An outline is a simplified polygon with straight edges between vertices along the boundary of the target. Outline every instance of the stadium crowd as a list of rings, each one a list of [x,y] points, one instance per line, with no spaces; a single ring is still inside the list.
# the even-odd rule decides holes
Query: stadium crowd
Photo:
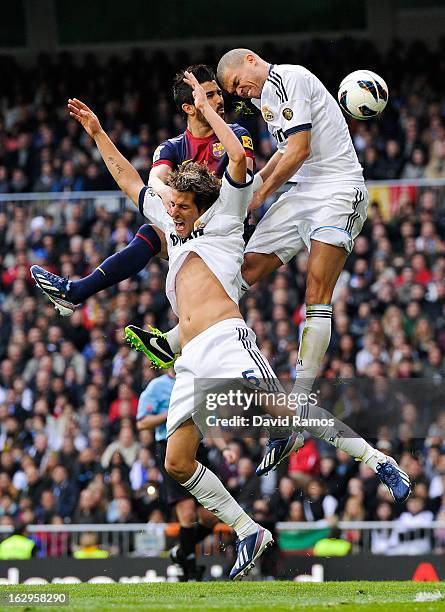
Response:
[[[103,523],[160,522],[174,518],[163,498],[161,474],[153,460],[153,433],[136,431],[135,418],[139,394],[157,374],[141,356],[131,351],[123,340],[123,328],[128,322],[168,329],[176,323],[164,293],[166,263],[156,259],[141,274],[90,299],[68,319],[63,319],[35,288],[28,269],[34,263],[73,278],[90,273],[103,259],[129,242],[143,219],[135,212],[116,215],[100,205],[88,213],[82,202],[59,205],[60,214],[33,215],[28,204],[0,204],[0,525],[24,523]],[[343,272],[334,297],[334,328],[320,387],[323,404],[351,423],[382,450],[395,455],[415,484],[413,496],[399,508],[371,470],[313,439],[278,472],[259,480],[253,470],[261,455],[261,445],[249,438],[228,440],[239,460],[227,466],[212,441],[208,442],[209,461],[233,494],[261,522],[320,520],[336,516],[344,520],[389,520],[400,515],[407,524],[419,517],[445,519],[445,408],[441,402],[445,373],[445,202],[440,188],[414,188],[399,192],[397,212],[388,220],[375,203],[371,204],[369,217]],[[0,193],[115,189],[91,141],[67,115],[64,102],[72,94],[91,103],[115,142],[146,179],[156,144],[184,130],[183,119],[173,110],[169,81],[177,68],[192,62],[185,51],[172,59],[159,52],[149,56],[136,50],[128,60],[113,56],[102,66],[90,55],[78,65],[71,56],[40,57],[36,65],[24,68],[8,57],[0,59],[2,69],[0,129]],[[355,58],[384,76],[390,87],[390,102],[380,121],[349,124],[367,179],[445,178],[445,97],[436,66],[444,64],[443,46],[434,54],[419,43],[407,47],[397,41],[383,57],[370,43],[344,40],[331,49],[330,43],[317,41],[294,48],[264,47],[263,55],[278,63],[301,63],[311,69],[333,90],[343,75],[354,69]],[[301,252],[294,261],[257,285],[243,298],[242,310],[262,349],[283,381],[292,380],[297,355],[298,337],[304,317],[304,294],[307,253]],[[230,111],[230,120],[242,122],[255,136],[257,168],[270,156],[274,146],[258,115],[237,116]],[[199,57],[214,65],[218,50],[206,48]],[[334,387],[333,382],[352,379],[354,384]],[[399,383],[398,393],[390,393],[390,380]],[[352,542],[360,536],[351,531],[348,535]],[[376,550],[386,536],[376,537]]]

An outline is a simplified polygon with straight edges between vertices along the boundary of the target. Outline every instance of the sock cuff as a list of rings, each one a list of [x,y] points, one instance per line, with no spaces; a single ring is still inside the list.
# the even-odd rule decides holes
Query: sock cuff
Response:
[[[197,468],[195,472],[189,480],[183,483],[181,483],[183,487],[190,491],[200,482],[204,475],[206,471],[206,470],[205,466],[204,466],[198,462],[197,463]]]
[[[161,249],[161,241],[157,233],[151,225],[145,224],[139,228],[135,236],[145,241],[152,249],[154,254],[158,254]]]
[[[167,341],[172,351],[176,354],[181,352],[181,346],[179,332],[179,325],[177,325],[166,333]]]
[[[332,319],[332,311],[333,309],[331,304],[312,304],[306,306],[306,319],[321,318],[325,318]]]

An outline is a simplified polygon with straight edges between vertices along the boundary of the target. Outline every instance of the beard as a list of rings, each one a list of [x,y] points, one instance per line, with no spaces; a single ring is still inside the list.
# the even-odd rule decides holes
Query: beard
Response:
[[[212,129],[210,125],[204,116],[202,112],[197,109],[196,110],[196,119],[203,125]],[[219,112],[217,111],[216,111],[219,116],[221,116]],[[224,116],[221,117],[224,118]]]

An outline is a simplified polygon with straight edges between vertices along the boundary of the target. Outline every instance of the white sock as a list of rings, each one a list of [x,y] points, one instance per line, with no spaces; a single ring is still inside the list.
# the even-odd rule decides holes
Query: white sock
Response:
[[[293,392],[309,395],[325,354],[329,345],[331,334],[332,306],[324,304],[306,306],[306,321],[301,338],[298,355],[296,370],[296,380],[294,385]]]
[[[166,333],[168,343],[173,352],[177,354],[181,352],[182,348],[180,344],[179,331],[179,324],[173,328]]]
[[[297,413],[304,419],[313,419],[321,423],[318,425],[304,425],[303,428],[313,436],[323,440],[342,450],[359,461],[364,461],[375,472],[378,464],[383,461],[386,461],[386,456],[368,443],[349,427],[326,410],[308,403],[304,406],[298,408]],[[330,419],[332,424],[328,424]]]
[[[312,390],[313,384],[329,345],[331,334],[332,306],[326,304],[306,305],[306,321],[300,344],[296,369],[297,376],[292,393],[309,395]],[[333,418],[333,425],[305,426],[304,429],[314,436],[325,441],[342,450],[359,461],[363,461],[376,472],[377,464],[386,459],[384,454],[374,448],[350,428],[324,409],[310,404],[306,405],[299,408],[302,418],[324,420]]]
[[[184,483],[181,483],[198,501],[201,505],[214,514],[222,521],[234,529],[241,540],[247,536],[257,532],[257,524],[247,515],[213,472],[198,462],[196,471],[190,479]]]

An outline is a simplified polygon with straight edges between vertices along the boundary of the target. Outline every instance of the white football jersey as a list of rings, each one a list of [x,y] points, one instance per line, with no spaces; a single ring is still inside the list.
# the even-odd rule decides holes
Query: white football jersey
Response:
[[[217,201],[195,222],[195,229],[189,237],[183,239],[177,235],[173,221],[160,199],[149,186],[142,189],[139,196],[139,209],[141,214],[162,230],[166,237],[169,259],[169,269],[166,281],[166,293],[175,314],[179,316],[176,298],[175,283],[176,277],[189,252],[196,252],[221,283],[229,297],[237,304],[239,299],[241,283],[241,265],[243,261],[244,246],[243,233],[244,227],[243,223],[247,213],[247,207],[253,195],[253,174],[246,183],[238,184],[231,179],[226,170],[222,180],[221,190]]]
[[[253,99],[252,103],[259,108],[270,132],[276,138],[278,148],[282,153],[286,149],[289,135],[307,130],[311,130],[310,154],[298,172],[289,180],[293,182],[323,183],[340,182],[357,182],[363,180],[362,169],[357,157],[349,132],[348,126],[336,101],[317,77],[304,67],[297,65],[271,65],[268,77],[261,92],[261,99]]]

